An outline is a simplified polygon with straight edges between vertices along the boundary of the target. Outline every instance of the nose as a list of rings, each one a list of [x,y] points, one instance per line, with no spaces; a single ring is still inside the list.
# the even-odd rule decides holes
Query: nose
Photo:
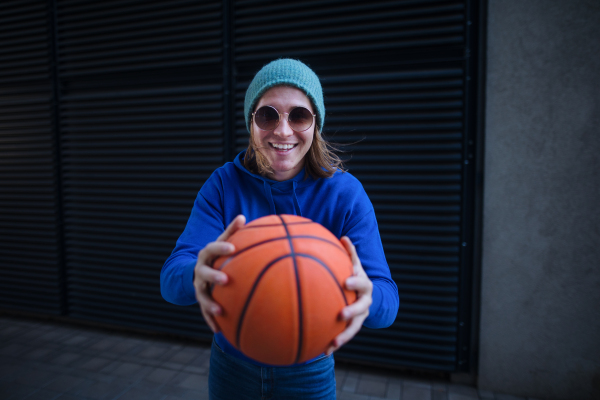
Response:
[[[275,128],[274,133],[274,134],[279,136],[282,137],[287,137],[291,136],[295,133],[294,132],[291,128],[288,121],[288,115],[289,114],[285,113],[280,115],[280,120],[279,125]]]

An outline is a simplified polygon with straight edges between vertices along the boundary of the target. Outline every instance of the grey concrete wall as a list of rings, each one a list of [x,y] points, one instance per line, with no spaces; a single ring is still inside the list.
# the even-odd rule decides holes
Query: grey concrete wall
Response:
[[[600,0],[489,0],[487,62],[482,278],[482,289],[478,383],[480,388],[518,395],[552,399],[600,399]]]

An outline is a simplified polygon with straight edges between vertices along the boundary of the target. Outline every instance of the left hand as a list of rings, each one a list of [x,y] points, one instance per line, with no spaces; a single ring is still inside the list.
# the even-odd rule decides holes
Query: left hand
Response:
[[[351,321],[346,329],[342,332],[333,340],[332,344],[326,351],[327,356],[331,354],[353,338],[360,330],[364,321],[369,314],[369,308],[372,303],[372,298],[373,284],[365,272],[356,251],[355,247],[349,238],[345,236],[341,238],[341,240],[352,260],[354,271],[354,275],[350,277],[346,280],[345,285],[348,290],[356,291],[358,295],[357,300],[351,305],[344,307],[340,314],[340,318],[345,321]]]

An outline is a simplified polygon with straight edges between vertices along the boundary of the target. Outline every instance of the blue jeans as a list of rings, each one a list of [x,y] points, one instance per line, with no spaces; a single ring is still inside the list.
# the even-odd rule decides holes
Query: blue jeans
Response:
[[[260,367],[244,361],[223,352],[213,340],[210,359],[209,380],[209,400],[250,399],[256,400],[301,399],[313,399],[336,400],[336,389],[333,356],[324,356],[308,364],[290,367]]]

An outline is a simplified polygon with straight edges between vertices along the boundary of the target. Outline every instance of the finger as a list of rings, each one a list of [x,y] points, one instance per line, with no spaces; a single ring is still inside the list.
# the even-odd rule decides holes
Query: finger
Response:
[[[345,287],[349,290],[356,291],[360,294],[368,294],[372,293],[373,284],[366,274],[362,274],[357,276],[352,276],[346,279],[345,283]]]
[[[222,242],[212,242],[206,245],[198,254],[198,258],[197,265],[205,265],[210,266],[215,259],[220,256],[229,255],[235,251],[235,246],[231,243],[220,241]]]
[[[339,334],[334,340],[333,345],[336,350],[351,340],[360,330],[365,319],[366,319],[367,314],[362,314],[355,317],[344,331]]]
[[[340,314],[341,318],[346,321],[365,313],[368,315],[369,308],[372,302],[372,298],[369,296],[365,296],[363,297],[359,297],[359,299],[351,305],[344,307]]]
[[[354,269],[355,275],[361,270],[363,270],[362,265],[359,258],[354,245],[351,241],[349,237],[345,236],[341,238],[342,245],[343,244],[351,258]]]
[[[213,332],[213,333],[217,333],[221,330],[220,329],[214,318],[203,310],[201,307],[201,312],[204,318],[204,319],[209,327]]]
[[[225,230],[217,239],[217,241],[223,241],[227,240],[230,236],[238,230],[245,225],[246,219],[244,215],[238,215],[229,225]]]
[[[199,286],[203,284],[207,284],[211,285],[216,284],[223,285],[228,282],[228,278],[227,274],[221,271],[214,269],[209,266],[205,265],[200,265],[195,268],[194,279],[194,284]]]
[[[222,315],[222,309],[219,304],[215,302],[211,296],[206,292],[202,290],[198,290],[200,291],[196,291],[196,296],[199,303],[203,312],[212,315],[210,316],[218,315]]]

